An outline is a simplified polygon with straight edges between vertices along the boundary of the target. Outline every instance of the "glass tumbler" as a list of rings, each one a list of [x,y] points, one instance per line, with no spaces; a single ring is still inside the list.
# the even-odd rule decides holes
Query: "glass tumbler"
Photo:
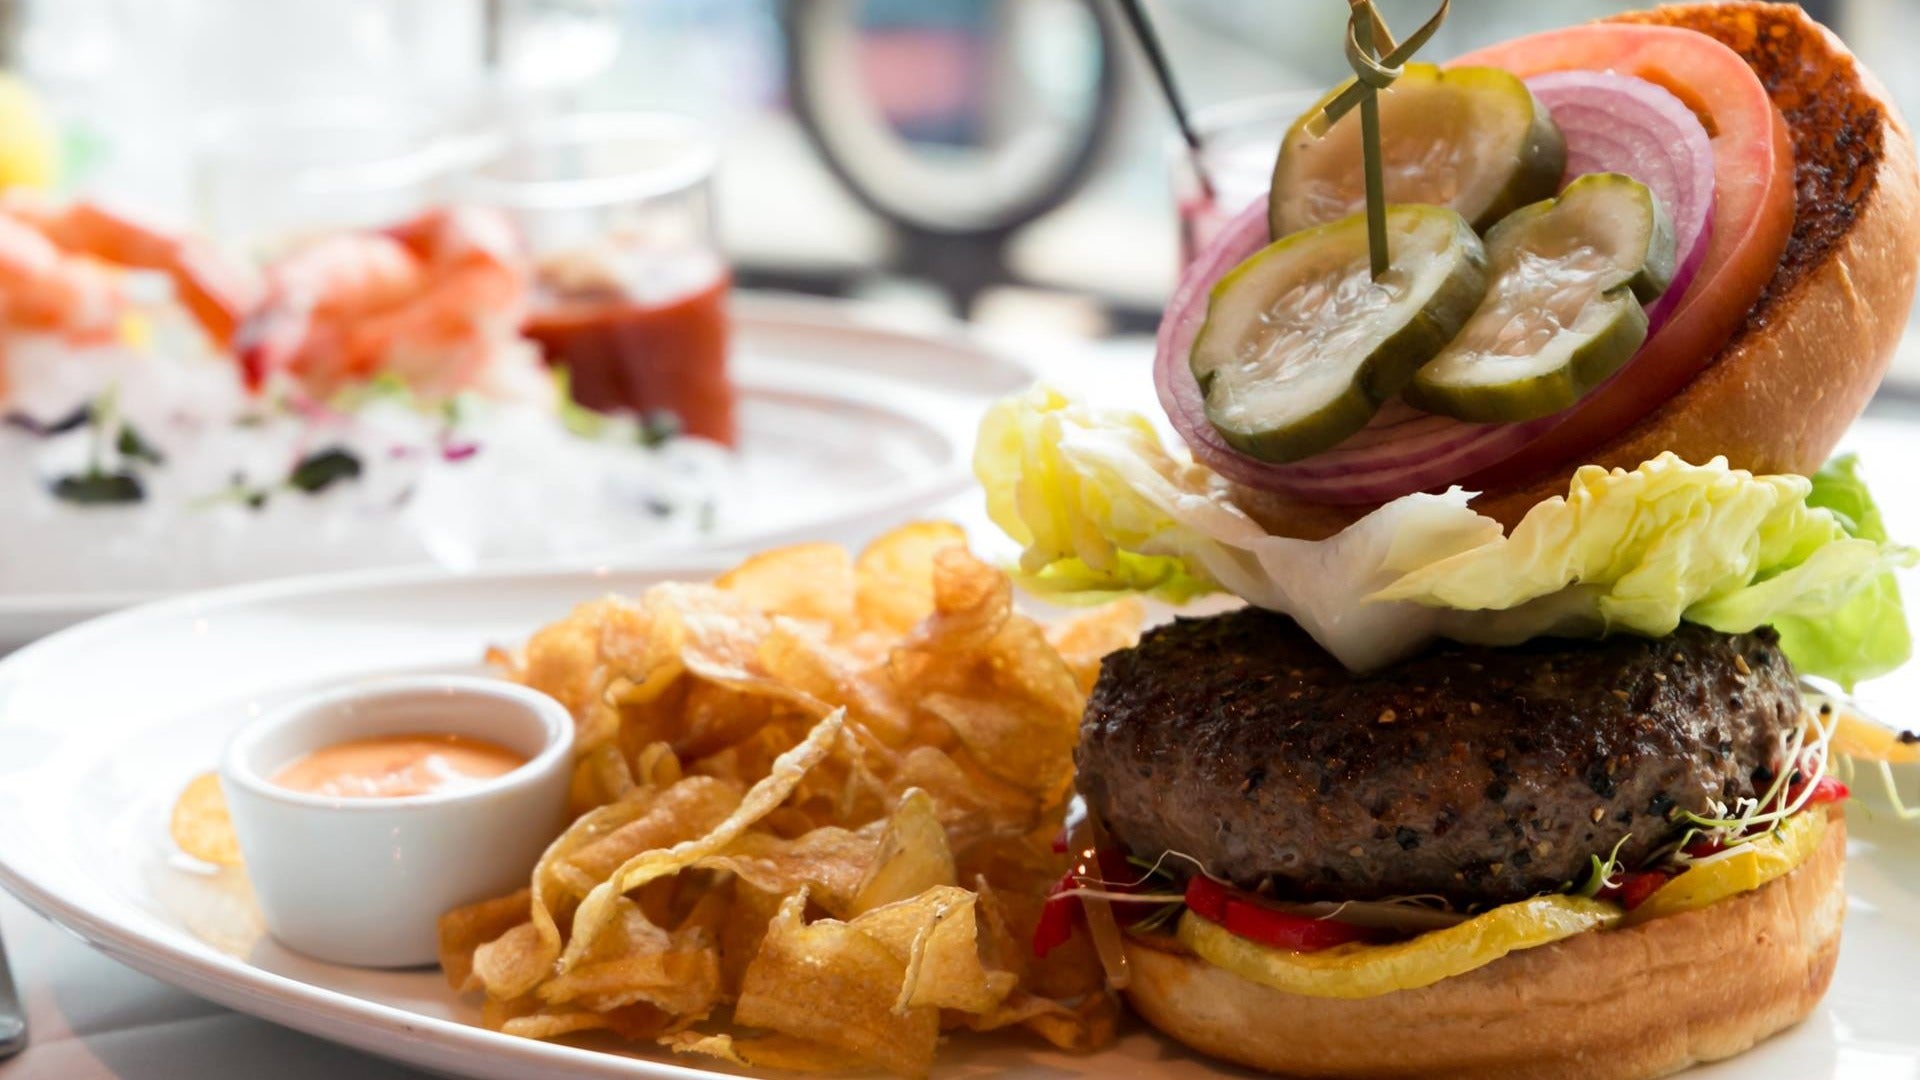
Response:
[[[467,173],[458,189],[462,200],[506,211],[519,226],[535,261],[537,285],[527,335],[538,342],[549,365],[565,368],[575,401],[597,411],[637,413],[650,424],[671,423],[686,433],[731,445],[736,437],[735,397],[727,374],[729,269],[716,244],[710,190],[717,152],[704,127],[691,119],[661,113],[584,113],[524,119],[499,138],[488,159]]]

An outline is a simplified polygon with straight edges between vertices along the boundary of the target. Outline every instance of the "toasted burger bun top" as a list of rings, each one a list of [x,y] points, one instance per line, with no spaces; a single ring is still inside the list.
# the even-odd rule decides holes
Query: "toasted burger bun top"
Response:
[[[1685,388],[1604,445],[1573,460],[1530,462],[1515,482],[1485,491],[1473,505],[1510,527],[1541,500],[1566,493],[1572,470],[1587,464],[1631,469],[1667,450],[1697,464],[1718,456],[1753,472],[1811,474],[1822,465],[1879,384],[1902,332],[1914,294],[1920,235],[1920,185],[1910,133],[1884,88],[1833,34],[1788,3],[1684,4],[1621,16],[1621,20],[1681,27],[1707,34],[1729,46],[1753,67],[1789,126],[1794,153],[1796,216],[1786,253],[1745,321],[1710,364]],[[1334,534],[1372,508],[1315,504],[1235,484],[1234,499],[1273,534],[1315,539]]]

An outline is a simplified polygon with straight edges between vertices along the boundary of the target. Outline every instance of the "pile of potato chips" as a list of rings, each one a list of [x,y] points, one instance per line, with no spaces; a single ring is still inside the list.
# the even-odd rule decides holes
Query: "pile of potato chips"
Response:
[[[757,556],[710,585],[660,585],[638,598],[589,602],[498,661],[511,677],[563,701],[578,722],[572,797],[577,818],[532,868],[528,889],[448,913],[441,922],[441,961],[455,988],[483,992],[488,1026],[537,1039],[596,1029],[755,1067],[833,1071],[877,1067],[910,1077],[927,1073],[942,1031],[1022,1027],[1063,1048],[1090,1049],[1111,1039],[1118,1009],[1084,935],[1036,960],[1027,946],[1046,894],[1067,863],[1053,848],[1071,791],[1072,753],[1085,694],[1105,652],[1132,643],[1140,618],[1132,606],[1106,609],[1048,629],[1014,612],[1007,577],[969,554],[956,527],[920,524],[890,533],[854,559],[838,546],[806,545]]]

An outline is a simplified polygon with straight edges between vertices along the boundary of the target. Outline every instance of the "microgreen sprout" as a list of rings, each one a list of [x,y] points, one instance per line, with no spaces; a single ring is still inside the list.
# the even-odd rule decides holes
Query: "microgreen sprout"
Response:
[[[1808,722],[1794,733],[1766,791],[1758,797],[1748,796],[1737,800],[1730,806],[1715,799],[1711,815],[1683,812],[1679,819],[1693,826],[1672,853],[1673,860],[1687,867],[1721,857],[1726,851],[1760,838],[1806,807],[1829,767],[1828,748],[1838,724],[1836,713],[1830,707],[1810,710]],[[1687,854],[1697,838],[1709,841],[1716,849],[1712,854],[1697,856]]]
[[[1591,869],[1584,882],[1576,889],[1571,890],[1574,895],[1590,898],[1597,896],[1602,890],[1620,887],[1620,882],[1613,880],[1614,876],[1626,871],[1618,857],[1621,849],[1631,837],[1631,832],[1621,837],[1603,862],[1598,855],[1591,856]]]

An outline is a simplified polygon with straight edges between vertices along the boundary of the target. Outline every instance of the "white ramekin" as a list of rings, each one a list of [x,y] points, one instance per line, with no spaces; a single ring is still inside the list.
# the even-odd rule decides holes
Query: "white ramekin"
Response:
[[[512,891],[525,883],[544,846],[563,828],[570,775],[572,720],[560,703],[541,693],[499,680],[452,675],[382,680],[308,697],[267,714],[238,733],[227,746],[219,771],[245,863],[268,929],[285,946],[320,960],[387,969],[435,962],[437,917],[451,908]],[[313,750],[352,739],[416,733],[455,734],[494,742],[529,757],[528,763],[504,775],[458,791],[396,798],[336,798],[294,791],[271,782],[277,771]]]

